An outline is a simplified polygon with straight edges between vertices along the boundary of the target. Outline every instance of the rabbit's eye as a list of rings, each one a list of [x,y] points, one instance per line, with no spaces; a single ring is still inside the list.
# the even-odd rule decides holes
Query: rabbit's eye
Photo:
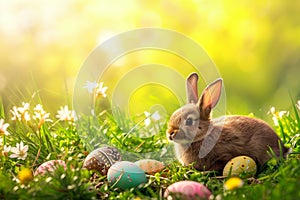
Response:
[[[190,126],[193,125],[193,119],[191,118],[187,118],[185,124],[186,125]]]

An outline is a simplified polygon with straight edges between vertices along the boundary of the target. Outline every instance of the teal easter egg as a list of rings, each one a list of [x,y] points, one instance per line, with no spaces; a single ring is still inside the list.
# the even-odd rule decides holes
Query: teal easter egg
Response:
[[[145,183],[147,182],[146,175],[144,171],[140,167],[133,163],[128,161],[121,161],[112,165],[109,169],[107,175],[108,181],[110,185],[116,188],[120,188],[120,189],[124,190],[132,188],[137,188],[141,186]]]

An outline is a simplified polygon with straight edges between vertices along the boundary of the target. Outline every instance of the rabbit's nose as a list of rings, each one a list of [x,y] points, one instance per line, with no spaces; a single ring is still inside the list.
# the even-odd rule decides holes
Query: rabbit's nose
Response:
[[[168,133],[168,138],[169,140],[173,140],[175,135],[176,135],[176,130],[172,129],[170,129],[166,132]]]
[[[173,131],[169,133],[169,140],[173,140],[174,136],[174,131]]]

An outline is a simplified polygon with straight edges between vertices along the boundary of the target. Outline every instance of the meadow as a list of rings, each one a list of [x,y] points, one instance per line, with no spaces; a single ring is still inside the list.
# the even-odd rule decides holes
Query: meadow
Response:
[[[9,113],[5,113],[2,105],[0,119],[1,141],[0,180],[0,199],[115,199],[163,199],[164,192],[170,184],[183,180],[192,180],[204,184],[212,193],[211,199],[298,199],[300,195],[298,187],[300,179],[300,159],[299,155],[300,149],[300,101],[291,103],[291,109],[287,111],[277,111],[273,106],[268,114],[273,120],[273,126],[285,145],[294,149],[287,159],[272,159],[258,171],[254,177],[246,178],[241,176],[238,183],[229,183],[230,177],[221,177],[213,172],[201,172],[196,170],[191,166],[182,166],[175,158],[170,144],[165,137],[166,124],[162,124],[157,117],[148,113],[144,118],[143,123],[135,123],[120,114],[120,118],[127,129],[120,129],[117,122],[110,112],[106,110],[91,117],[83,116],[79,119],[75,112],[67,106],[63,106],[54,114],[45,112],[41,103],[34,105],[33,101],[12,108]],[[117,147],[121,152],[132,151],[141,156],[128,158],[132,161],[144,158],[139,153],[165,149],[164,154],[168,159],[163,170],[152,175],[147,175],[147,183],[138,189],[133,189],[122,190],[114,187],[108,183],[107,177],[94,170],[89,171],[82,168],[84,160],[90,151],[104,145]],[[38,166],[47,161],[57,159],[65,161],[66,168],[60,166],[53,172],[48,172],[43,175],[34,173]],[[153,131],[156,126],[160,127],[154,136],[141,138],[133,135]],[[107,138],[99,144],[91,139],[95,137]],[[128,159],[124,155],[123,160]],[[156,159],[160,159],[160,155]]]

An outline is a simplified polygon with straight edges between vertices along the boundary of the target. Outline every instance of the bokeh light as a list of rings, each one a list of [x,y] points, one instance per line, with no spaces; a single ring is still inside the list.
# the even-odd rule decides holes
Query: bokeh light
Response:
[[[138,28],[151,27],[169,29],[183,34],[197,42],[203,47],[219,69],[225,83],[227,100],[227,113],[247,114],[252,112],[260,117],[265,115],[266,111],[273,105],[279,108],[285,109],[291,105],[290,94],[295,100],[300,98],[299,82],[300,62],[299,56],[300,44],[300,2],[273,0],[253,1],[187,0],[165,0],[155,1],[137,0],[119,1],[115,0],[107,1],[100,0],[82,1],[44,1],[12,0],[10,1],[1,1],[0,22],[0,92],[2,100],[7,107],[18,104],[23,101],[30,101],[33,94],[40,97],[46,110],[56,110],[63,104],[72,104],[72,94],[76,77],[81,66],[92,50],[102,42],[111,37],[122,32]],[[182,68],[187,64],[171,55],[159,56],[157,52],[143,52],[133,53],[119,59],[110,70],[115,70],[116,77],[131,66],[135,66],[154,62]],[[141,96],[134,97],[140,100]],[[109,80],[104,80],[110,85]]]

